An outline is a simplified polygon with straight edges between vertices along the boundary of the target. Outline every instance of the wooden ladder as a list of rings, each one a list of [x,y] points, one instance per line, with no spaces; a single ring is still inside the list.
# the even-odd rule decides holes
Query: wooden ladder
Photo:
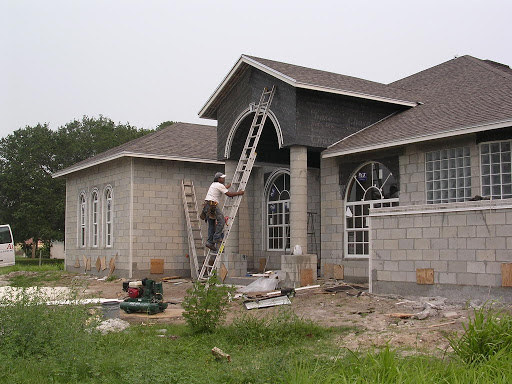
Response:
[[[203,263],[205,256],[205,248],[203,244],[203,239],[201,231],[201,226],[194,185],[192,181],[188,181],[182,180],[181,187],[182,185],[182,196],[186,220],[189,246],[189,255],[191,271],[191,275],[194,280],[197,280],[198,276],[200,263]],[[197,259],[201,253],[201,260]]]
[[[270,90],[264,88],[259,101],[258,105],[255,106],[255,114],[243,149],[231,183],[236,191],[245,190],[256,158],[256,150],[268,113],[271,104],[275,93],[275,86]],[[228,238],[242,199],[242,195],[231,198],[227,197],[223,209],[227,221],[224,230],[224,237],[216,253],[209,249],[199,274],[199,280],[206,280],[219,267],[221,256],[224,250],[225,244]]]

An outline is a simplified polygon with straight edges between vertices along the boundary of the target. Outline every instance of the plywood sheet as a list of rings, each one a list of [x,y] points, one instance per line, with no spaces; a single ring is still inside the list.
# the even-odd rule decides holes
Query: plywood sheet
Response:
[[[333,268],[334,279],[339,280],[343,280],[344,278],[344,266],[342,265],[334,265]]]
[[[324,279],[329,279],[334,278],[334,264],[328,263],[326,264],[324,264]]]
[[[76,268],[80,268],[80,261],[78,257],[77,256],[75,262],[74,267]]]
[[[106,256],[102,256],[104,257],[101,257],[101,270],[103,271],[107,268],[106,263]]]
[[[98,257],[95,264],[98,272],[100,272],[101,268],[101,262],[100,257]]]
[[[117,257],[117,253],[115,256],[110,259],[109,264],[109,271],[108,276],[111,276],[115,270],[115,261]]]
[[[151,259],[150,262],[150,273],[153,274],[163,274],[164,272],[164,259]]]
[[[512,287],[512,263],[502,263],[501,266],[502,282],[502,286],[505,287]]]
[[[85,260],[87,260],[86,263],[85,271],[90,271],[91,269],[91,259],[90,257]]]
[[[266,264],[266,258],[259,258],[259,267],[258,271],[259,273],[263,273],[265,272]]]
[[[417,284],[427,285],[431,285],[434,284],[434,269],[430,268],[424,268],[422,269],[416,269],[416,272]]]
[[[300,272],[300,285],[303,286],[312,285],[314,281],[313,278],[313,270],[311,269],[302,269]]]
[[[220,268],[219,275],[220,278],[223,283],[228,274],[228,271],[224,264],[222,264]]]

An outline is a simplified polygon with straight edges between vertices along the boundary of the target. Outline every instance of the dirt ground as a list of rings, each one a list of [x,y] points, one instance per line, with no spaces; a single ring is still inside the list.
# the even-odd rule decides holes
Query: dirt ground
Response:
[[[296,314],[325,326],[343,327],[349,331],[340,334],[335,341],[341,346],[353,350],[365,349],[375,346],[389,345],[407,350],[441,354],[450,347],[445,337],[447,332],[462,332],[464,323],[468,322],[468,317],[480,303],[455,303],[440,297],[405,297],[368,294],[364,286],[356,286],[352,288],[341,281],[337,282],[332,280],[325,282],[319,280],[320,287],[299,291],[291,300],[291,307]],[[192,284],[191,279],[175,279],[164,283],[164,300],[170,303],[165,312],[157,315],[135,314],[127,314],[121,311],[121,318],[132,323],[184,323],[180,304]],[[97,297],[112,299],[123,299],[128,296],[122,289],[122,279],[111,282],[102,281],[93,276],[79,275],[64,275],[63,279],[54,285],[79,286],[83,296],[88,298]],[[243,313],[259,316],[269,315],[280,309],[277,307],[247,310],[242,303],[248,298],[238,298],[230,304],[227,317],[228,322]],[[338,287],[338,292],[326,292],[327,288]],[[262,297],[252,297],[252,299],[262,299]],[[511,310],[509,305],[505,310]]]

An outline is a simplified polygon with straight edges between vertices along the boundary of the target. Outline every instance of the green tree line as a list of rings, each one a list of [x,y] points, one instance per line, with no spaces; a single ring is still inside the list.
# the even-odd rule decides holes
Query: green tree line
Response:
[[[140,129],[129,124],[116,123],[110,119],[102,116],[97,118],[84,116],[81,120],[74,120],[52,131],[47,124],[39,124],[19,129],[0,140],[0,224],[10,224],[13,231],[15,242],[21,242],[30,239],[47,241],[64,239],[65,195],[65,178],[52,179],[52,174],[69,166],[153,131],[149,129]],[[161,129],[173,123],[167,120],[154,129]]]

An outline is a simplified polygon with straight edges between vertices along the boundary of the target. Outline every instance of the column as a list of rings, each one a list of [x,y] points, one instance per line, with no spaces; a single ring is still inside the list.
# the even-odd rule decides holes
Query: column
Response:
[[[239,253],[239,234],[238,215],[234,222],[225,246],[225,251],[226,255],[233,253]],[[227,184],[231,183],[239,161],[231,160],[226,160],[225,163],[226,185]],[[233,199],[229,197],[226,197],[226,202]],[[223,215],[227,216],[229,212],[225,211]],[[230,188],[230,191],[234,191],[234,188]]]
[[[301,246],[303,254],[307,254],[307,198],[308,194],[307,187],[307,147],[303,146],[292,146],[290,149],[291,191],[290,224],[290,234],[291,240],[290,244],[292,251],[296,244]]]

